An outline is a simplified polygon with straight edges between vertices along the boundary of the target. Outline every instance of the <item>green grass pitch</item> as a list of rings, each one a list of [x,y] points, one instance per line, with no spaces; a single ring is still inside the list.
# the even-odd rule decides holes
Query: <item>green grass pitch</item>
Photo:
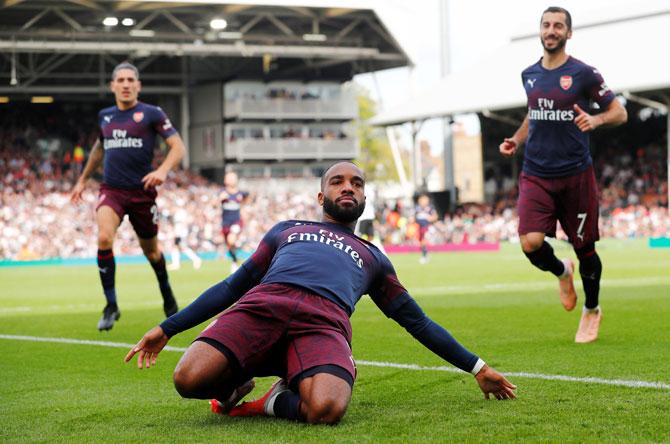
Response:
[[[499,252],[432,254],[430,264],[419,265],[417,255],[397,255],[392,258],[401,280],[427,313],[469,348],[503,373],[529,373],[509,377],[518,386],[517,401],[485,401],[471,374],[430,369],[415,370],[359,364],[352,402],[342,423],[334,427],[306,425],[268,418],[228,418],[210,414],[207,402],[181,399],[173,388],[170,376],[181,353],[163,351],[156,368],[141,370],[122,361],[127,349],[92,345],[25,341],[7,337],[16,335],[132,343],[162,319],[161,302],[153,272],[148,265],[118,265],[117,285],[122,317],[111,332],[100,333],[95,329],[104,302],[95,267],[30,267],[0,268],[0,336],[0,433],[0,442],[224,442],[228,443],[367,442],[670,442],[670,249],[649,249],[643,241],[606,241],[598,244],[604,267],[601,300],[604,316],[600,339],[596,343],[580,345],[573,342],[580,311],[564,312],[558,300],[556,279],[532,268],[517,245],[503,245]],[[354,356],[358,360],[434,367],[448,365],[425,349],[364,297],[353,316]],[[207,262],[200,271],[191,270],[189,261],[170,276],[181,307],[194,299],[203,289],[227,276],[228,262]],[[585,381],[588,377],[615,380],[656,382],[657,388],[626,387]],[[198,327],[174,337],[170,345],[185,348],[203,327]],[[273,380],[264,377],[250,397],[259,397]],[[575,257],[566,244],[554,243],[559,256]],[[560,375],[578,378],[574,381],[538,379],[537,375]],[[581,283],[576,283],[582,305]]]

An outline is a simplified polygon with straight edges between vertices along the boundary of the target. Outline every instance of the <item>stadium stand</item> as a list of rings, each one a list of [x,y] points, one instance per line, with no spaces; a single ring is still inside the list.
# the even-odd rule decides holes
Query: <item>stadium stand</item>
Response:
[[[92,257],[96,250],[89,240],[95,237],[94,212],[96,189],[85,194],[85,202],[79,207],[71,205],[67,194],[74,180],[77,166],[73,153],[79,139],[90,140],[91,131],[76,132],[76,140],[63,139],[63,145],[71,147],[65,151],[41,152],[38,134],[49,134],[43,126],[4,124],[0,131],[0,260],[23,260],[62,257]],[[602,207],[601,230],[604,237],[622,238],[670,236],[670,218],[667,211],[667,181],[663,171],[667,159],[661,144],[653,144],[628,153],[619,148],[606,149],[595,159],[602,193]],[[169,249],[174,238],[172,219],[178,211],[185,212],[189,233],[185,242],[197,252],[216,252],[221,244],[220,223],[219,185],[188,169],[171,174],[157,201],[161,212],[161,240]],[[255,248],[263,233],[279,220],[294,218],[316,218],[319,214],[312,195],[318,191],[315,179],[275,179],[270,187],[267,178],[245,180],[244,187],[252,191],[249,204],[244,207],[243,217],[246,223],[240,243],[248,250]],[[511,188],[491,204],[465,204],[435,223],[427,235],[431,244],[516,241],[515,189]],[[397,205],[396,199],[380,199],[377,213],[381,216],[378,228],[385,243],[415,245],[417,241],[408,205]],[[124,224],[119,234],[118,255],[141,255],[129,224]],[[87,211],[92,217],[79,217]]]

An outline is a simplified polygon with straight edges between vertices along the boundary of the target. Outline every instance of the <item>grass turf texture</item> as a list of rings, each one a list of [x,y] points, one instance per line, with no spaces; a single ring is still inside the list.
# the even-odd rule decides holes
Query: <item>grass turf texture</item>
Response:
[[[229,418],[210,414],[206,401],[182,400],[172,387],[171,373],[181,353],[163,351],[156,368],[141,371],[121,361],[127,350],[97,346],[30,342],[0,339],[0,442],[292,442],[443,442],[447,441],[670,442],[670,389],[630,388],[578,382],[550,381],[519,377],[511,378],[518,387],[518,399],[510,402],[485,401],[472,376],[466,374],[360,366],[351,405],[342,423],[336,427],[317,427],[265,418]],[[670,250],[651,250],[641,241],[608,241],[598,244],[604,267],[601,301],[605,313],[599,341],[581,346],[573,342],[580,309],[567,314],[559,304],[555,279],[532,268],[516,245],[503,245],[501,252],[432,254],[428,265],[418,265],[418,255],[392,256],[400,278],[427,313],[453,333],[464,344],[502,372],[524,372],[670,383],[668,324],[670,316]],[[95,267],[26,267],[0,269],[0,334],[57,337],[135,343],[144,332],[162,319],[161,301],[153,272],[148,265],[121,265],[116,270],[121,319],[110,333],[99,333],[95,328],[104,302]],[[448,365],[411,338],[405,331],[388,319],[365,297],[352,317],[355,359],[435,366]],[[169,276],[182,307],[226,274],[227,262],[208,262],[197,272],[188,263]],[[186,347],[203,326],[175,336],[169,345]],[[264,377],[249,398],[259,397],[273,380]],[[554,244],[560,257],[575,257],[566,244]],[[583,301],[581,283],[577,284],[581,307]]]

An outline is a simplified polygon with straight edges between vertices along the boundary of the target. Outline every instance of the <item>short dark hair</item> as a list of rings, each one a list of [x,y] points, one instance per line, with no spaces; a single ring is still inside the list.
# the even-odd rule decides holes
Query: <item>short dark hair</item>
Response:
[[[321,191],[323,191],[325,184],[325,179],[328,172],[331,169],[335,166],[342,163],[349,163],[360,169],[360,168],[355,162],[348,160],[338,160],[329,165],[323,172],[321,176],[320,187],[321,185]]]
[[[124,61],[115,66],[112,73],[112,80],[114,80],[118,72],[119,71],[123,69],[128,69],[134,71],[134,72],[138,81],[140,77],[139,72],[139,71],[136,66],[131,63],[127,61]]]
[[[567,9],[560,7],[554,6],[550,6],[544,11],[543,12],[541,18],[541,24],[542,22],[542,17],[543,17],[545,13],[562,13],[565,15],[566,19],[566,25],[568,29],[568,30],[572,30],[572,22],[571,15]]]

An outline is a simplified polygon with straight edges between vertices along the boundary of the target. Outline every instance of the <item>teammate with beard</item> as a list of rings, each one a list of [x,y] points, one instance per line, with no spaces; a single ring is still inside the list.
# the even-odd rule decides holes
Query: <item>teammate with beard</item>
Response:
[[[213,412],[235,416],[251,416],[264,415],[313,423],[335,424],[343,417],[350,402],[356,371],[351,349],[351,327],[349,318],[362,295],[368,294],[385,315],[395,320],[427,348],[459,368],[474,375],[487,399],[492,394],[499,400],[514,398],[516,386],[461,345],[443,328],[429,319],[400,283],[389,259],[370,243],[354,235],[353,229],[365,206],[364,175],[352,162],[341,161],[324,171],[317,199],[324,211],[321,222],[295,220],[280,222],[266,234],[255,253],[230,277],[207,290],[185,309],[147,332],[126,356],[126,363],[138,353],[138,368],[151,367],[171,337],[227,310],[200,334],[183,355],[174,372],[176,390],[185,398],[210,399]],[[261,399],[236,405],[254,386],[253,377],[272,375],[281,377]]]
[[[574,265],[570,259],[558,260],[551,246],[545,241],[545,236],[555,236],[556,222],[560,221],[579,260],[579,268],[585,295],[585,302],[575,340],[578,344],[597,340],[602,314],[599,304],[599,294],[602,265],[595,248],[595,242],[599,240],[598,221],[598,191],[589,148],[589,132],[601,126],[616,126],[628,120],[626,110],[616,99],[597,70],[566,54],[565,45],[572,35],[571,16],[566,9],[551,6],[542,13],[540,37],[544,50],[543,58],[523,71],[522,80],[528,99],[528,113],[521,126],[511,138],[506,138],[498,147],[503,156],[512,157],[522,143],[526,142],[523,167],[519,180],[519,194],[518,205],[520,242],[523,251],[533,265],[558,277],[560,299],[565,309],[569,311],[575,308],[577,297],[573,282]],[[597,103],[602,112],[592,115],[583,110],[589,109],[590,102]]]

